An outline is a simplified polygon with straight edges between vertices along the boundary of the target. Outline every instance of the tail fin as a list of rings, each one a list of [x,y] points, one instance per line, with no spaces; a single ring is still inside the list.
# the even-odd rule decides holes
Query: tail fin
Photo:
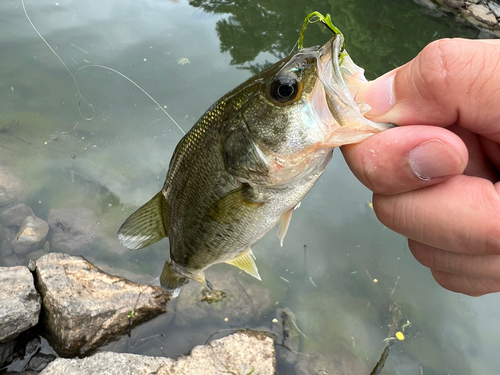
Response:
[[[172,268],[170,263],[171,261],[169,258],[165,263],[160,279],[161,286],[164,290],[173,294],[173,298],[176,298],[179,294],[180,290],[182,286],[188,283],[189,279],[173,269]]]

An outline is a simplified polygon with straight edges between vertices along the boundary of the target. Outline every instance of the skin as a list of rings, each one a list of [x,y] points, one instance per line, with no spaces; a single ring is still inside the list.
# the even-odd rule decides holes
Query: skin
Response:
[[[433,277],[443,288],[473,296],[477,296],[500,291],[500,129],[500,40],[487,40],[442,39],[434,42],[425,47],[417,57],[408,63],[361,87],[355,99],[366,102],[373,107],[366,117],[372,120],[397,124],[399,127],[377,134],[359,144],[343,146],[342,150],[349,166],[360,181],[373,191],[373,206],[378,219],[386,226],[407,237],[410,250],[419,262],[430,269]]]

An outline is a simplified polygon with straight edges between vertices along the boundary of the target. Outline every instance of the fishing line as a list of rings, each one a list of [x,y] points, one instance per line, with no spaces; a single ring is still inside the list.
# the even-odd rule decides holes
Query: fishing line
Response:
[[[186,133],[180,126],[166,110],[148,93],[138,84],[128,77],[122,73],[110,67],[102,65],[96,64],[90,64],[79,68],[75,73],[76,76],[79,71],[88,68],[99,68],[108,70],[119,75],[127,80],[137,87],[140,90],[150,99],[158,106],[158,108],[162,110],[168,117],[179,129],[185,136]]]
[[[66,64],[41,34],[31,20],[28,14],[23,0],[21,0],[24,13],[31,26],[51,51],[58,59],[66,69],[72,78],[78,93],[80,99],[78,105],[80,116],[84,119],[90,121],[94,119],[96,112],[92,104],[85,99],[81,92],[75,76],[83,69],[92,67],[97,68],[105,69],[117,74],[124,78],[133,84],[158,106],[185,136],[186,133],[168,112],[149,94],[138,84],[122,73],[110,67],[97,64],[92,64],[81,67],[73,74]],[[91,117],[84,116],[81,110],[81,104],[82,100],[91,108],[93,113]]]
[[[38,35],[52,52],[56,56],[66,69],[72,78],[75,84],[79,97],[79,102],[78,106],[79,110],[79,113],[83,119],[90,121],[94,119],[96,113],[94,108],[92,104],[87,101],[82,94],[80,90],[79,86],[75,77],[63,60],[59,56],[37,29],[31,20],[28,14],[23,0],[21,0],[22,5],[24,13],[29,22]],[[91,117],[84,116],[81,110],[81,102],[82,100],[91,108],[93,113]]]

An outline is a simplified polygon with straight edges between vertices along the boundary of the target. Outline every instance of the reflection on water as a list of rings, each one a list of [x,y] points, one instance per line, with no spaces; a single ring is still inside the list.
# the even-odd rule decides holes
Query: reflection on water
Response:
[[[500,345],[489,333],[500,329],[496,313],[500,308],[497,295],[473,299],[443,290],[434,283],[428,271],[413,259],[403,239],[378,223],[369,205],[370,194],[351,174],[337,151],[330,166],[294,216],[283,249],[273,231],[254,248],[263,282],[254,279],[225,264],[211,267],[206,276],[216,287],[227,291],[230,296],[217,306],[198,302],[200,287],[191,283],[169,307],[168,313],[133,330],[131,338],[124,337],[104,349],[153,355],[173,355],[187,353],[194,345],[201,344],[216,330],[222,335],[239,328],[267,329],[282,336],[280,309],[289,309],[300,332],[291,342],[301,354],[287,355],[291,364],[280,358],[281,373],[307,373],[313,366],[333,365],[346,373],[368,373],[378,359],[391,322],[390,304],[396,302],[402,317],[397,324],[412,323],[405,331],[407,340],[395,343],[385,370],[394,374],[500,374],[497,357]],[[477,37],[479,32],[443,15],[425,11],[411,1],[384,0],[376,2],[364,0],[296,1],[186,1],[52,2],[45,0],[25,3],[34,23],[73,72],[87,64],[105,64],[133,78],[164,106],[186,131],[216,99],[268,64],[292,51],[305,15],[315,10],[331,14],[335,24],[343,31],[350,55],[373,78],[412,59],[427,42],[447,36]],[[81,218],[73,223],[87,229],[88,245],[72,249],[111,272],[142,282],[156,282],[167,255],[167,240],[134,253],[119,246],[114,233],[126,217],[161,188],[173,149],[182,134],[151,101],[126,80],[106,70],[91,67],[76,74],[83,94],[97,111],[93,121],[85,121],[78,113],[78,97],[71,77],[28,24],[19,1],[10,0],[0,3],[0,93],[0,166],[10,168],[26,186],[20,200],[29,205],[37,216],[47,220],[53,212]],[[330,36],[318,27],[308,27],[305,45],[322,44]],[[0,256],[0,264],[11,262],[27,263],[27,256],[3,252]]]

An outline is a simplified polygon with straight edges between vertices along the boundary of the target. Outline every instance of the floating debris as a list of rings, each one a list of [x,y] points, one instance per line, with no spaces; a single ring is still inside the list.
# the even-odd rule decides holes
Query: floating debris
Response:
[[[186,58],[181,58],[177,60],[177,62],[180,66],[181,65],[189,64],[191,62]]]

